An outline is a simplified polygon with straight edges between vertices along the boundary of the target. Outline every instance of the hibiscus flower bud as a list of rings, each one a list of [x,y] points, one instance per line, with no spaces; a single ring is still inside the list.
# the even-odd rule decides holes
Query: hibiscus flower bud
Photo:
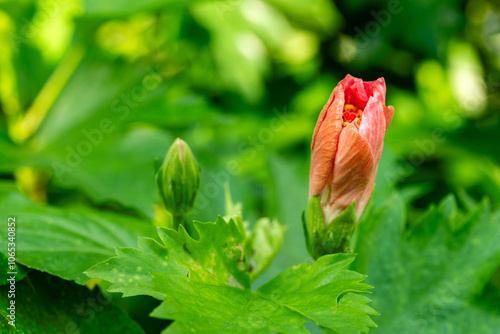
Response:
[[[392,106],[385,106],[386,85],[383,78],[370,82],[365,82],[348,74],[335,88],[328,101],[320,114],[313,134],[309,186],[309,195],[310,201],[308,209],[309,225],[306,230],[310,252],[314,253],[314,257],[327,253],[344,251],[355,228],[370,199],[374,185],[377,167],[382,152],[385,133],[392,119],[394,111]]]
[[[181,217],[191,210],[194,204],[200,185],[200,169],[197,161],[187,143],[180,139],[176,139],[167,153],[162,165],[157,169],[156,176],[157,185],[166,208],[175,217]]]

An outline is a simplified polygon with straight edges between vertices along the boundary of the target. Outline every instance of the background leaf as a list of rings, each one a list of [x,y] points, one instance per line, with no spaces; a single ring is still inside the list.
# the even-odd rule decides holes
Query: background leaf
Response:
[[[96,289],[95,291],[89,291],[86,287],[78,286],[73,283],[40,272],[32,271],[29,276],[16,283],[16,298],[8,299],[8,286],[1,287],[0,301],[1,311],[0,331],[5,334],[18,333],[24,334],[39,333],[59,333],[74,332],[87,333],[91,332],[110,333],[121,333],[140,334],[144,332],[138,324],[132,320],[124,310],[114,305]],[[10,300],[15,300],[16,314],[15,328],[8,324],[6,316]]]
[[[438,206],[431,206],[418,220],[406,227],[404,203],[400,197],[394,195],[373,215],[365,217],[360,224],[359,236],[356,250],[359,255],[352,269],[368,274],[368,283],[378,286],[373,295],[373,306],[382,314],[377,322],[379,326],[374,332],[389,333],[442,333],[447,331],[465,333],[496,333],[500,328],[500,315],[494,308],[485,309],[480,306],[485,297],[482,292],[493,273],[500,263],[500,213],[496,211],[492,212],[489,204],[486,200],[469,212],[459,212],[454,197],[445,198]]]
[[[152,223],[128,216],[113,213],[97,212],[87,208],[75,207],[63,209],[32,203],[16,191],[2,195],[0,199],[0,210],[4,227],[0,232],[2,238],[1,251],[5,252],[7,248],[7,217],[16,217],[16,261],[22,265],[49,273],[82,284],[89,279],[83,272],[93,265],[114,255],[114,248],[118,246],[135,246],[139,235],[154,235],[155,229]]]

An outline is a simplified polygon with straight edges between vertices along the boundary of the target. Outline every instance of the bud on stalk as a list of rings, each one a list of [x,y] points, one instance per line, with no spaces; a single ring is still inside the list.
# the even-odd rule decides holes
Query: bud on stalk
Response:
[[[200,185],[200,169],[196,159],[188,145],[182,140],[178,138],[171,146],[162,164],[158,169],[156,173],[156,179],[157,185],[166,208],[174,216],[174,227],[177,228],[178,224],[183,221],[183,216],[191,210],[194,204]]]
[[[358,222],[370,199],[374,184],[378,163],[382,152],[385,133],[393,117],[394,110],[392,106],[385,106],[386,85],[383,78],[370,82],[364,82],[360,79],[347,75],[336,87],[320,114],[313,134],[309,186],[308,225],[303,217],[304,228],[309,252],[315,258],[327,254],[347,251],[351,237],[354,232]]]

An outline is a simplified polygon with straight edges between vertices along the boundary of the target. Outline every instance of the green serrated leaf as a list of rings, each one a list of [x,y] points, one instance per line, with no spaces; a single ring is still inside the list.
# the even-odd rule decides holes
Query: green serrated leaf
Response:
[[[193,239],[181,225],[178,232],[171,229],[157,228],[162,244],[148,238],[140,238],[139,249],[117,248],[117,256],[99,264],[86,271],[90,277],[103,279],[112,283],[109,290],[122,292],[126,296],[145,294],[165,301],[152,314],[156,317],[176,320],[175,324],[165,332],[170,333],[182,332],[188,329],[206,333],[265,332],[272,330],[289,333],[304,333],[305,317],[326,328],[348,334],[366,332],[368,327],[375,325],[368,315],[377,313],[365,304],[370,300],[358,293],[367,293],[370,286],[361,283],[365,276],[342,269],[354,260],[354,254],[326,255],[313,264],[305,264],[287,270],[254,293],[249,288],[249,277],[242,257],[245,238],[233,220],[226,222],[220,216],[215,223],[193,222],[199,234],[199,239]]]
[[[250,280],[246,270],[246,266],[244,256],[244,248],[245,236],[235,221],[231,219],[227,222],[221,217],[219,217],[215,223],[208,223],[194,222],[194,225],[199,235],[199,239],[194,239],[184,231],[177,232],[169,229],[164,229],[165,234],[182,246],[194,261],[202,267],[214,277],[217,282],[224,284],[234,281],[233,284],[239,285],[244,288],[250,288]],[[165,245],[168,246],[169,240],[160,235]]]
[[[115,254],[114,248],[118,246],[135,246],[139,235],[154,235],[155,228],[151,223],[128,216],[76,207],[65,209],[32,203],[19,193],[11,192],[0,198],[0,207],[2,226],[0,230],[0,251],[5,254],[7,247],[7,217],[16,217],[16,261],[22,265],[52,274],[68,280],[73,280],[79,284],[83,284],[89,279],[83,272],[91,266],[108,258]]]
[[[254,293],[228,286],[216,286],[178,275],[155,273],[153,281],[159,290],[169,296],[151,315],[155,317],[177,320],[165,333],[182,333],[190,327],[199,332],[216,333],[249,333],[274,331],[288,333],[308,333],[303,326],[306,321],[304,317],[313,321],[324,328],[329,328],[338,333],[358,333],[367,332],[370,327],[375,325],[368,315],[377,313],[365,304],[370,300],[358,293],[367,293],[369,286],[360,282],[366,277],[360,274],[342,269],[354,260],[354,254],[336,254],[322,257],[315,264],[304,264],[287,270],[263,286]]]
[[[152,296],[158,299],[164,299],[165,295],[154,287],[150,273],[155,272],[193,277],[201,281],[216,285],[233,285],[249,289],[250,283],[243,256],[245,238],[233,220],[226,221],[220,216],[215,223],[208,223],[194,222],[194,226],[199,234],[199,239],[192,238],[181,225],[178,231],[158,227],[158,233],[162,242],[161,244],[150,238],[139,238],[139,249],[127,248],[118,248],[116,252],[117,256],[96,265],[85,272],[89,277],[102,279],[113,283],[108,291],[121,292],[126,296],[130,296],[143,294]]]
[[[439,205],[430,207],[418,223],[411,226],[411,230],[406,230],[405,204],[396,194],[371,216],[367,216],[360,224],[358,246],[356,250],[359,255],[352,269],[368,274],[368,282],[376,287],[373,296],[373,305],[382,315],[377,322],[379,327],[372,332],[388,334],[405,333],[414,334],[425,333],[492,334],[500,332],[500,317],[498,310],[479,308],[475,300],[491,275],[500,264],[500,212],[491,212],[488,203],[484,201],[470,213],[459,212],[452,197],[445,198]],[[451,225],[450,221],[460,221],[460,224]]]
[[[272,329],[284,333],[307,333],[303,327],[305,320],[298,314],[281,305],[273,303],[261,295],[229,286],[214,286],[185,277],[160,273],[153,273],[154,281],[157,288],[170,297],[151,313],[152,317],[177,320],[172,329],[167,329],[166,333],[186,333],[186,328],[201,333],[253,333],[257,331],[268,331]]]
[[[90,291],[85,287],[78,286],[73,283],[40,272],[32,271],[27,277],[16,283],[16,297],[11,299],[8,296],[8,286],[0,287],[0,332],[5,334],[62,333],[79,333],[140,334],[144,332],[139,325],[130,318],[128,314],[105,298],[98,290]],[[12,299],[15,301],[15,327],[8,324],[7,309]]]
[[[354,271],[342,270],[355,260],[355,254],[335,254],[321,257],[313,264],[302,264],[286,271],[261,287],[257,292],[268,297],[272,301],[292,309],[321,326],[342,333],[361,333],[368,332],[369,328],[376,325],[369,316],[378,313],[365,304],[371,300],[358,293],[368,293],[371,286],[360,282],[367,277]]]

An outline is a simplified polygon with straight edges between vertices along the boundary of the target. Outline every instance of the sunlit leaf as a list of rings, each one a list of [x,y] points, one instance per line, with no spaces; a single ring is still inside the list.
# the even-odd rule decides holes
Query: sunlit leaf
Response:
[[[137,243],[137,237],[141,235],[154,235],[155,228],[152,223],[128,216],[113,213],[98,211],[80,207],[64,208],[59,208],[32,203],[17,192],[4,194],[0,199],[0,209],[3,228],[0,230],[1,242],[1,250],[4,254],[7,249],[7,217],[16,217],[16,261],[22,265],[52,274],[82,284],[89,279],[83,272],[93,265],[114,255],[114,248],[118,246],[125,246],[134,247]]]

